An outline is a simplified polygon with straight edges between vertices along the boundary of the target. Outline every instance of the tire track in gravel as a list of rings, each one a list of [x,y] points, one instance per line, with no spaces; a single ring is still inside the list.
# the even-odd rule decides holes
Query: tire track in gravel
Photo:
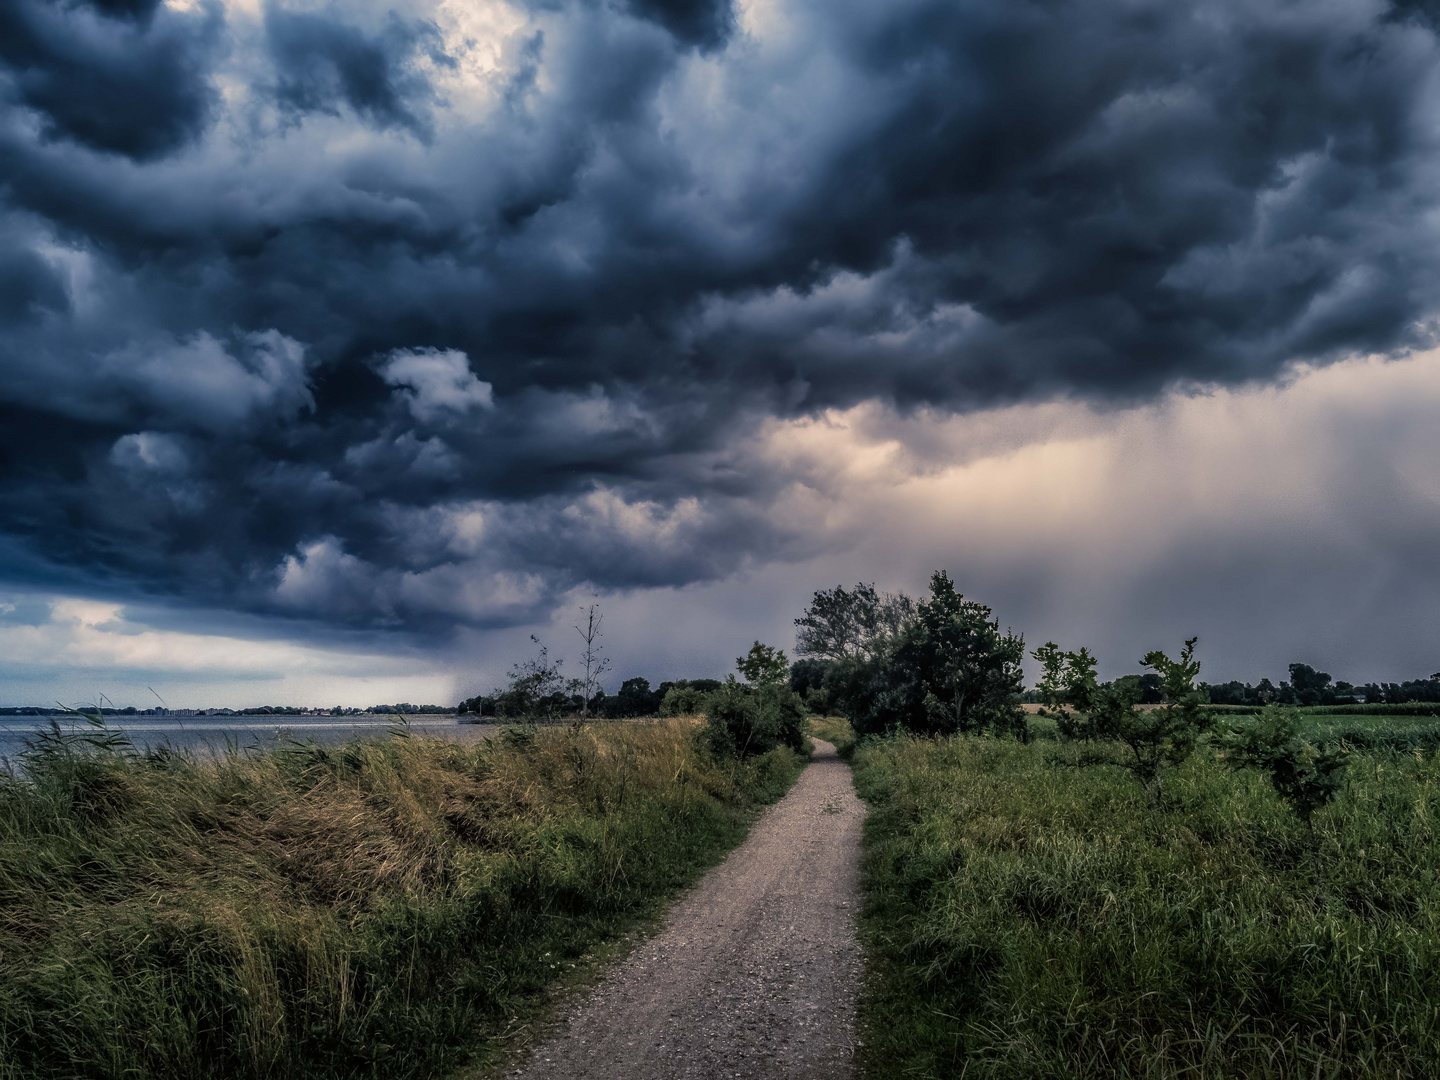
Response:
[[[671,1080],[675,1078],[819,1078],[843,1080],[855,1076],[855,1012],[862,967],[855,925],[860,904],[859,850],[865,807],[855,794],[850,770],[829,743],[814,739],[816,754],[790,792],[757,821],[747,839],[675,906],[657,933],[607,974],[600,984],[574,1004],[513,1075],[534,1080]]]

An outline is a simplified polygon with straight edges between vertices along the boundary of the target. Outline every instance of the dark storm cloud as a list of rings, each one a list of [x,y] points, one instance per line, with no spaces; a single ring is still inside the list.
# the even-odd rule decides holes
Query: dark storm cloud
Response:
[[[366,120],[380,127],[403,127],[425,138],[429,135],[428,107],[435,95],[427,80],[411,71],[411,60],[419,51],[440,64],[452,63],[441,46],[439,34],[434,25],[423,21],[406,22],[392,14],[379,34],[370,38],[358,29],[324,16],[291,13],[272,8],[267,14],[266,27],[269,48],[279,76],[274,95],[283,109],[291,113],[325,112],[334,114],[342,102]]]
[[[723,43],[734,27],[734,12],[731,4],[725,0],[631,0],[629,8],[635,15],[654,21],[668,30],[680,41],[706,48],[713,48]]]
[[[10,0],[0,8],[0,63],[4,63],[5,98],[38,118],[43,138],[72,140],[82,145],[144,160],[173,152],[201,135],[210,117],[216,95],[208,80],[219,28],[218,13],[204,9],[194,15],[180,15],[162,8],[155,0],[105,0],[91,4],[55,2],[51,0]]]
[[[1355,3],[796,3],[741,12],[727,3],[537,4],[489,41],[432,8],[268,6],[262,16],[119,0],[92,5],[17,0],[1,11],[0,362],[8,421],[0,431],[7,533],[62,572],[163,595],[344,623],[415,626],[528,618],[578,583],[625,587],[718,579],[747,563],[813,552],[786,506],[788,481],[754,458],[744,441],[766,417],[878,399],[947,410],[1070,394],[1104,401],[1141,399],[1171,385],[1269,379],[1290,361],[1402,350],[1429,341],[1436,312],[1436,35],[1426,7]]]

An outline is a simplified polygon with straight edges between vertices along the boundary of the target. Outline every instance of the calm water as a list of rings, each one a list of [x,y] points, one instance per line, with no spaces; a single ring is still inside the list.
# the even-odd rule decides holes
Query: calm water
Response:
[[[393,717],[378,718],[268,717],[248,716],[138,719],[107,718],[108,728],[123,732],[136,747],[143,749],[161,745],[193,750],[201,754],[224,753],[228,747],[264,749],[276,747],[292,740],[335,744],[359,737],[382,737],[397,724]],[[38,731],[48,729],[50,717],[0,717],[0,757],[18,764],[27,740]],[[483,738],[497,730],[494,725],[461,725],[453,718],[415,718],[408,728],[415,735],[438,736],[470,741]],[[63,731],[91,731],[90,725],[56,717]]]

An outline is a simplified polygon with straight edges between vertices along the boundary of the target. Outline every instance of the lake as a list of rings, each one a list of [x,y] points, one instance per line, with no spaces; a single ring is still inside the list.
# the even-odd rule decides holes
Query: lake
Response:
[[[243,749],[267,749],[284,745],[290,741],[312,741],[324,744],[341,743],[355,738],[384,736],[397,725],[394,717],[327,717],[199,716],[150,718],[106,717],[108,729],[121,732],[138,748],[145,749],[162,745],[191,750],[203,755],[223,753],[231,746]],[[0,716],[0,757],[18,765],[26,743],[37,731],[49,729],[51,717],[35,716]],[[495,724],[459,724],[454,717],[430,718],[413,717],[408,728],[415,735],[437,736],[470,741],[484,738],[498,730]],[[63,731],[83,732],[93,730],[86,722],[69,717],[54,717]]]

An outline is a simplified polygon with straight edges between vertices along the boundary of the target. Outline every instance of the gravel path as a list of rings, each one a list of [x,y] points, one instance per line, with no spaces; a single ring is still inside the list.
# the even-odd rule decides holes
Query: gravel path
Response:
[[[580,1001],[513,1075],[541,1080],[670,1080],[674,1078],[820,1078],[842,1080],[854,1076],[855,1008],[862,960],[854,928],[860,902],[858,862],[864,807],[854,792],[850,770],[829,744],[815,739],[816,755],[788,795],[763,815],[745,842],[680,901],[657,934],[616,967]]]

